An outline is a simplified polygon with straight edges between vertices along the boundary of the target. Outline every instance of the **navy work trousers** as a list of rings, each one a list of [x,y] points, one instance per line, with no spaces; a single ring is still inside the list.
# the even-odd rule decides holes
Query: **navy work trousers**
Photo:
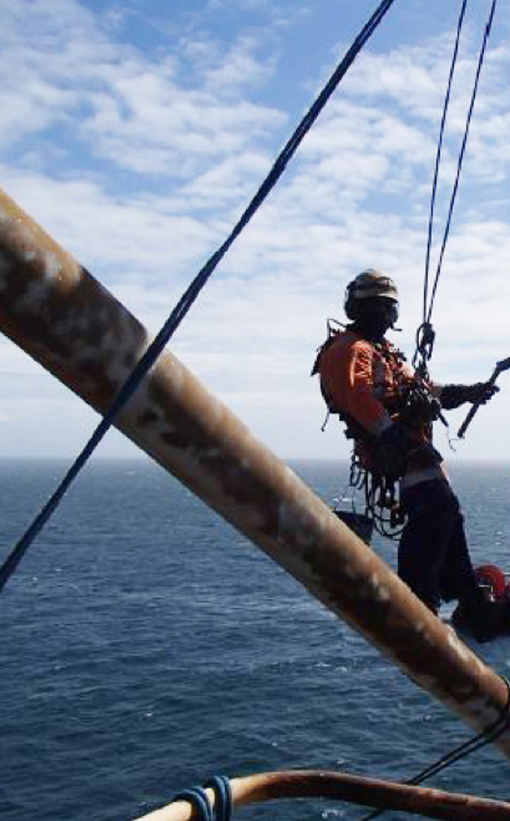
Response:
[[[439,478],[420,483],[402,491],[401,503],[407,519],[400,541],[398,560],[398,573],[418,597],[436,613],[441,601],[460,600],[468,605],[479,593],[466,542],[463,518],[458,500],[446,479]]]

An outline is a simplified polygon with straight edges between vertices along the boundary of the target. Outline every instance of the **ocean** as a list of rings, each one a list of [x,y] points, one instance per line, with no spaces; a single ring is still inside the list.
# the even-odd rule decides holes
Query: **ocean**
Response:
[[[221,773],[232,777],[278,769],[323,768],[398,780],[407,779],[471,736],[472,732],[312,597],[295,581],[160,468],[149,461],[97,461],[86,467],[0,596],[0,819],[9,821],[128,821],[169,802],[175,792]],[[510,466],[460,463],[449,470],[463,506],[473,562],[494,561],[508,568]],[[60,461],[0,461],[0,558],[5,557],[69,467]],[[510,800],[510,765],[497,750],[488,746],[436,776],[428,786]],[[301,800],[274,802],[240,809],[235,818],[288,821],[362,819],[368,809],[329,801]],[[330,462],[297,462],[290,465],[329,504],[346,493],[347,464]],[[510,675],[510,638],[472,648],[499,672]],[[394,543],[376,536],[372,547],[395,568],[396,552]],[[393,821],[414,816],[388,812],[382,817]]]

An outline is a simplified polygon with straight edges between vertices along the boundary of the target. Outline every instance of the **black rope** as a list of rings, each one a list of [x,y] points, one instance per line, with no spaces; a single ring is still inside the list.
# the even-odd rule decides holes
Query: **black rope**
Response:
[[[507,699],[505,707],[502,713],[495,722],[483,731],[454,749],[410,779],[403,783],[414,786],[433,776],[460,760],[477,751],[498,738],[510,726],[510,683],[505,676],[501,676],[507,688]],[[360,821],[369,821],[382,815],[386,810],[379,809],[363,817]]]
[[[155,362],[189,310],[211,275],[236,239],[281,177],[288,163],[342,79],[395,0],[383,0],[377,9],[362,29],[345,55],[277,158],[271,170],[225,241],[207,261],[186,290],[161,329],[117,394],[108,410],[96,429],[52,496],[33,521],[0,568],[0,592],[14,572],[27,550],[55,510],[71,484],[112,424],[120,411],[131,397],[146,374]]]
[[[461,32],[467,4],[467,0],[463,0],[458,22],[456,36],[443,108],[437,149],[432,187],[426,254],[424,286],[423,301],[423,323],[427,322],[427,308],[429,281],[429,273],[433,228],[435,204],[439,171],[446,120],[450,98],[453,79],[457,60]]]
[[[364,512],[370,519],[376,532],[380,535],[394,541],[399,541],[402,532],[405,518],[401,510],[398,495],[398,483],[381,475],[376,475],[364,466],[357,453],[353,450],[350,464],[348,484],[354,491],[363,494]],[[354,497],[353,499],[353,511],[355,512]]]
[[[486,25],[476,73],[475,80],[468,113],[464,135],[458,160],[456,176],[452,192],[446,225],[434,282],[426,321],[430,323],[431,316],[446,245],[448,239],[453,211],[456,198],[467,141],[480,78],[481,70],[485,55],[488,40],[491,30],[495,12],[497,0],[493,0],[488,21]]]
[[[434,338],[434,334],[431,324],[431,317],[443,262],[446,246],[449,236],[454,207],[456,199],[469,131],[488,39],[491,32],[497,1],[493,0],[481,47],[464,133],[458,159],[456,174],[451,196],[443,238],[428,308],[426,302],[428,290],[430,249],[433,214],[437,183],[437,176],[444,130],[444,122],[448,105],[454,69],[457,57],[458,44],[465,8],[465,1],[462,7],[457,30],[457,34],[442,119],[432,193],[432,199],[429,223],[429,237],[427,247],[427,253],[424,294],[423,322],[418,331],[417,347],[413,362],[417,360],[418,353],[422,353],[422,368],[426,370],[425,359],[430,359]],[[420,343],[420,332],[424,335]]]
[[[455,41],[440,126],[432,186],[427,239],[424,282],[423,291],[423,316],[422,323],[418,328],[416,334],[416,349],[413,359],[413,364],[420,372],[424,378],[428,376],[426,363],[432,355],[435,333],[431,325],[427,320],[427,308],[429,285],[429,275],[435,205],[439,172],[446,121],[459,47],[460,38],[467,4],[467,0],[463,0],[458,22]],[[420,355],[420,363],[418,364],[418,355]]]

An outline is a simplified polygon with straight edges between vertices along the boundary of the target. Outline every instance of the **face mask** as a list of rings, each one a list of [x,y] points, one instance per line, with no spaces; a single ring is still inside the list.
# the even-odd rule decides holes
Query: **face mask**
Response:
[[[392,301],[377,299],[370,304],[366,304],[355,324],[356,328],[360,330],[364,337],[372,341],[381,341],[385,333],[394,323],[398,317],[398,309],[397,304]]]

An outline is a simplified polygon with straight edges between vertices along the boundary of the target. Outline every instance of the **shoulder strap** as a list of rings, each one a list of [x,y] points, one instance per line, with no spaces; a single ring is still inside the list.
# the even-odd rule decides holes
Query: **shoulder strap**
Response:
[[[331,345],[346,328],[346,326],[338,321],[331,318],[327,320],[327,337],[324,343],[319,346],[313,366],[310,375],[313,376],[319,373],[319,365],[321,356]]]

